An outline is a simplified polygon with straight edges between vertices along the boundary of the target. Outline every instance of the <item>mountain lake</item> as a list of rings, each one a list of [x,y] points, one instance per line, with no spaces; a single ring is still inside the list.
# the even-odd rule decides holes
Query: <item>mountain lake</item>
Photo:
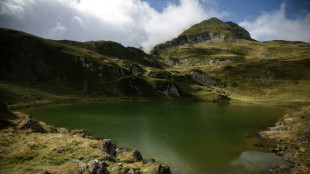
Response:
[[[48,124],[58,127],[65,127],[71,129],[86,129],[90,134],[110,139],[120,147],[126,147],[139,150],[144,159],[153,158],[158,162],[169,165],[172,173],[182,174],[193,173],[239,173],[254,173],[267,171],[276,166],[288,165],[281,157],[280,157],[268,151],[268,147],[258,147],[253,144],[261,141],[255,133],[260,130],[264,130],[271,126],[289,110],[282,108],[258,105],[240,104],[223,104],[192,102],[145,101],[137,102],[115,102],[93,103],[65,104],[36,107],[24,111],[33,117]],[[250,136],[246,138],[246,133]]]

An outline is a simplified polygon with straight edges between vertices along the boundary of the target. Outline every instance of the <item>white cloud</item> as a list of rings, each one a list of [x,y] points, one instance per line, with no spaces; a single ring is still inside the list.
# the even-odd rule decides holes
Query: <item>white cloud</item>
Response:
[[[171,39],[179,34],[185,29],[196,23],[214,16],[221,17],[226,13],[219,13],[214,6],[214,0],[204,0],[204,6],[197,0],[180,0],[179,5],[169,4],[160,13],[146,3],[140,0],[46,0],[0,0],[0,26],[20,30],[51,39],[67,39],[83,41],[92,40],[111,40],[122,43],[127,46],[134,46],[138,47],[143,46],[144,50],[149,51],[154,45]],[[210,8],[207,7],[209,2]]]
[[[285,15],[285,7],[286,7],[285,3],[281,3],[280,9],[270,12],[264,12],[261,16],[257,17],[255,21],[248,21],[246,20],[238,24],[248,30],[251,34],[252,38],[262,41],[271,40],[282,40],[301,41],[310,42],[310,12],[302,19],[288,19]]]

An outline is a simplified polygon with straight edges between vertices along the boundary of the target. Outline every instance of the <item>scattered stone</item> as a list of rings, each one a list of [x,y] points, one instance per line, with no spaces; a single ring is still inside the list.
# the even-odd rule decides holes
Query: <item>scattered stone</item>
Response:
[[[23,129],[28,129],[32,130],[32,132],[46,133],[47,132],[36,119],[30,117],[30,119],[26,121],[26,123],[20,128]]]
[[[294,117],[294,113],[289,113],[288,116],[290,117]]]
[[[116,149],[115,145],[113,145],[110,139],[104,139],[101,145],[101,150],[106,153],[114,157],[116,154],[115,147]]]
[[[252,136],[247,133],[245,135],[246,138],[251,138]]]
[[[87,165],[82,161],[79,161],[78,166],[79,164],[79,174],[81,174],[87,169]]]
[[[100,161],[97,159],[93,159],[95,160],[91,160],[88,165],[88,168],[89,174],[109,174],[109,172],[106,167],[105,164],[105,162],[104,161]]]

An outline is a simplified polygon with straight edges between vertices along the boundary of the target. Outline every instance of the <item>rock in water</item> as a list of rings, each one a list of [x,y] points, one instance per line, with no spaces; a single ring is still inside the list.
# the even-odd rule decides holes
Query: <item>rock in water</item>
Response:
[[[32,118],[30,118],[30,119],[26,121],[26,123],[20,128],[23,129],[30,129],[34,132],[46,133],[47,132],[40,124],[36,119]]]
[[[116,154],[115,148],[116,148],[112,143],[110,139],[104,139],[101,145],[101,150],[106,153],[112,155],[110,156],[115,156]]]
[[[105,164],[105,162],[104,161],[100,161],[97,159],[93,159],[95,160],[91,160],[88,165],[88,168],[89,174],[109,174],[109,172],[106,167]]]

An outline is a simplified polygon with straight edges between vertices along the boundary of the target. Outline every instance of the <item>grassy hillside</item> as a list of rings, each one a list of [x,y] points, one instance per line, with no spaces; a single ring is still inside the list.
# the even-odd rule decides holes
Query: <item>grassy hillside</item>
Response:
[[[251,39],[245,39],[242,37],[237,37],[233,40],[226,40],[210,39],[197,42],[193,42],[173,44],[173,40],[156,46],[150,53],[151,55],[161,57],[166,64],[171,66],[166,70],[176,72],[180,75],[185,75],[194,70],[199,70],[201,78],[210,78],[209,83],[197,84],[188,85],[193,89],[208,89],[206,90],[196,90],[193,95],[203,100],[208,100],[210,96],[210,92],[219,91],[233,99],[249,102],[260,102],[264,103],[268,102],[279,103],[289,103],[293,102],[306,103],[310,102],[310,93],[308,89],[310,86],[310,44],[302,42],[277,41],[261,42],[255,41]],[[187,30],[179,36],[188,35],[194,35],[198,37],[204,32],[215,31],[233,35],[235,31],[231,30],[222,31],[221,28],[227,28],[228,24],[220,21],[217,19],[211,18],[211,19],[195,25]],[[217,22],[214,26],[209,24]]]
[[[176,38],[163,44],[156,45],[149,55],[138,49],[130,47],[125,47],[117,43],[109,41],[100,41],[78,42],[65,40],[59,41],[48,40],[10,29],[0,29],[1,40],[0,45],[1,50],[0,55],[1,59],[0,70],[0,99],[13,106],[21,106],[25,103],[48,103],[74,99],[88,98],[92,99],[121,98],[190,99],[208,101],[220,101],[239,100],[247,102],[296,103],[307,103],[310,99],[310,93],[307,89],[310,85],[310,56],[310,44],[301,42],[276,41],[262,42],[254,41],[246,30],[231,22],[223,22],[216,18],[211,18],[193,26],[182,33]]]
[[[0,35],[1,39],[0,46],[1,51],[0,54],[1,59],[0,70],[0,99],[4,101],[8,104],[15,104],[19,102],[28,102],[42,100],[52,101],[65,98],[65,99],[109,97],[149,97],[164,98],[170,94],[165,95],[153,85],[153,80],[147,77],[146,73],[153,69],[163,69],[166,65],[149,55],[138,49],[130,47],[125,47],[115,42],[107,41],[76,42],[72,41],[54,41],[41,38],[18,31],[7,29],[0,29]],[[162,90],[166,90],[167,86],[164,85]]]

